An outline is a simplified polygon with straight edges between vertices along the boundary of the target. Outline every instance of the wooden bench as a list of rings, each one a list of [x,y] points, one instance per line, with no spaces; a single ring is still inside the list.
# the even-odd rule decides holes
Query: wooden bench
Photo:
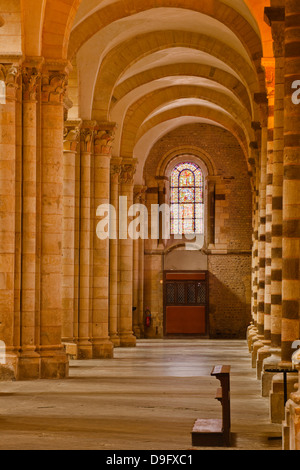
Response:
[[[210,375],[217,378],[221,384],[221,388],[218,387],[215,398],[222,404],[222,419],[198,419],[195,423],[192,433],[192,447],[230,447],[231,441],[231,420],[230,397],[230,374],[231,366],[215,366]]]

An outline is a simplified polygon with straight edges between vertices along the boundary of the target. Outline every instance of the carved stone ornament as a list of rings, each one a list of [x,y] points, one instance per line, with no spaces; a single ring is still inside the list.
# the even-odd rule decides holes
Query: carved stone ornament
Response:
[[[81,151],[85,153],[91,153],[92,149],[92,145],[94,132],[92,128],[82,128],[80,132],[80,137]]]
[[[0,81],[4,82],[7,88],[9,87],[16,88],[19,86],[20,67],[12,64],[0,64]]]
[[[68,122],[68,125],[65,126],[64,131],[64,150],[67,151],[71,151],[75,152],[77,151],[77,147],[80,139],[80,123],[76,122],[72,123],[73,122]]]
[[[67,89],[68,83],[68,75],[59,71],[50,71],[43,74],[42,77],[42,101],[46,103],[52,103],[63,104]]]
[[[35,101],[39,83],[41,78],[41,74],[40,73],[37,69],[36,67],[23,67],[22,72],[22,81],[23,89],[22,87],[23,96],[23,100],[27,101]]]
[[[133,184],[134,180],[134,176],[136,172],[136,165],[133,163],[127,163],[121,165],[120,182],[122,184]]]
[[[104,130],[97,130],[95,131],[94,140],[94,151],[95,155],[111,155],[112,149],[113,144],[115,136],[115,130],[113,127],[112,129]]]

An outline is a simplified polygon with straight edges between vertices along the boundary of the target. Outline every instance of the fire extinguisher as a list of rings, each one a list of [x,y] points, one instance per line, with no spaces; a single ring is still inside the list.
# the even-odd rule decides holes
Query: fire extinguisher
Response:
[[[150,328],[152,319],[152,317],[151,313],[149,309],[147,309],[145,313],[145,326],[146,328]]]

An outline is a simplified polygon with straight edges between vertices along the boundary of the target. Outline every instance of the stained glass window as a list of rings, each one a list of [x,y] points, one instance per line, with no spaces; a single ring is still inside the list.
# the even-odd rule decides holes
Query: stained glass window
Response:
[[[203,174],[199,166],[194,163],[186,162],[176,166],[172,172],[171,177],[171,233],[174,235],[181,235],[204,234],[204,213]]]

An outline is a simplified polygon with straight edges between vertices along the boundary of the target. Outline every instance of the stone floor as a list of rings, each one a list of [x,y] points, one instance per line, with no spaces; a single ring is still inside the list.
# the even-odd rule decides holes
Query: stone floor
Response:
[[[186,340],[167,340],[163,341],[139,341],[136,349],[117,349],[113,360],[81,362],[75,361],[71,363],[70,378],[63,381],[47,381],[0,383],[0,450],[74,449],[125,450],[191,450],[191,431],[196,418],[221,417],[221,405],[213,399],[219,382],[209,375],[214,364],[232,365],[231,389],[232,407],[232,428],[235,438],[235,448],[239,450],[281,450],[281,426],[270,424],[268,414],[268,400],[261,397],[260,382],[256,380],[255,371],[251,367],[246,341]]]

